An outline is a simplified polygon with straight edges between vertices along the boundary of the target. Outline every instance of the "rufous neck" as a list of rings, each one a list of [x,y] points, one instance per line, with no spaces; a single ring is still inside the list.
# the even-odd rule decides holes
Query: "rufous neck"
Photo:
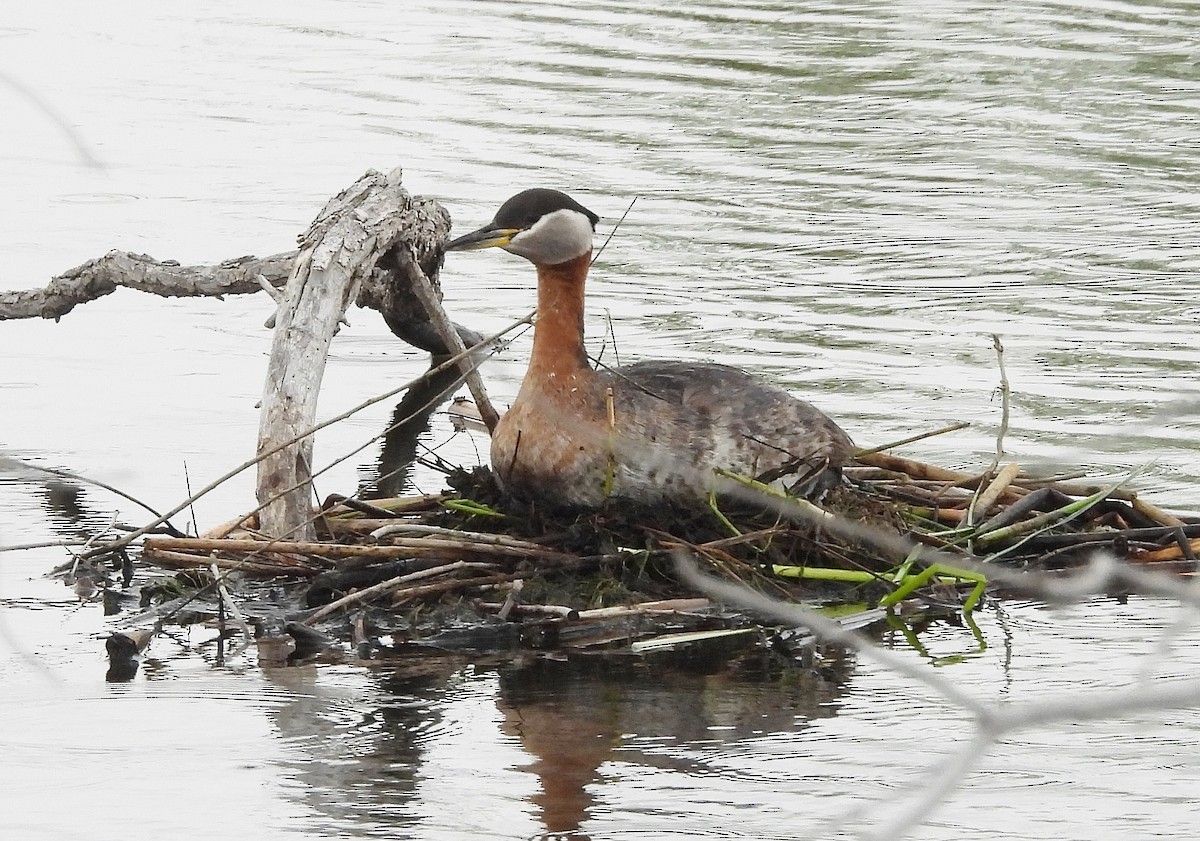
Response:
[[[585,287],[591,256],[590,251],[576,258],[556,265],[538,265],[538,304],[530,369],[544,372],[589,370],[583,338]]]

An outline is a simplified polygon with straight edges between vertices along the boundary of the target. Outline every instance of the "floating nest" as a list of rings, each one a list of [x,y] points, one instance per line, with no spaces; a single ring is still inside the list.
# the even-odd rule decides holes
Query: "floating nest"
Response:
[[[319,656],[373,660],[431,647],[474,651],[617,652],[765,647],[793,657],[812,641],[803,630],[763,625],[752,616],[727,608],[681,582],[675,565],[684,557],[712,574],[789,602],[857,607],[843,623],[858,627],[887,617],[893,608],[946,617],[968,616],[979,603],[993,571],[1019,569],[1054,571],[1078,567],[1102,550],[1124,562],[1186,574],[1196,572],[1200,518],[1169,515],[1116,483],[1104,486],[1058,477],[1024,477],[1015,464],[985,474],[954,471],[881,453],[862,454],[845,472],[846,480],[817,506],[781,497],[748,493],[745,500],[685,509],[618,504],[585,515],[515,507],[503,501],[487,468],[451,473],[446,493],[366,501],[334,496],[314,514],[320,539],[312,544],[268,539],[255,532],[253,517],[226,524],[200,537],[146,538],[140,556],[145,566],[179,571],[141,584],[141,612],[129,611],[109,646],[124,657],[136,652],[163,622],[219,621],[230,634],[253,623],[261,661],[293,663]]]

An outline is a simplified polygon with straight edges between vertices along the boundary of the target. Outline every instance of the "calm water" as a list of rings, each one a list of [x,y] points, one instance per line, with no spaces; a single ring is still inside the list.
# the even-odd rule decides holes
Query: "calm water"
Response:
[[[369,168],[404,167],[408,189],[437,197],[464,228],[482,224],[507,195],[533,184],[566,188],[611,224],[637,199],[594,271],[588,329],[598,343],[611,325],[622,360],[660,355],[733,361],[814,399],[866,445],[968,419],[973,427],[905,450],[949,466],[990,459],[1000,412],[991,332],[1002,335],[1013,400],[1008,456],[1044,470],[1076,464],[1113,476],[1150,464],[1136,484],[1163,507],[1200,510],[1195,329],[1200,310],[1200,4],[675,2],[658,11],[636,2],[208,3],[200,13],[119,1],[14,6],[0,21],[0,74],[38,92],[104,167],[85,167],[71,142],[15,88],[0,80],[5,289],[25,288],[114,247],[197,263],[288,250],[327,198]],[[265,674],[248,661],[214,669],[204,635],[161,641],[134,684],[105,685],[100,611],[41,575],[66,555],[52,550],[0,554],[0,738],[5,837],[121,838],[200,830],[285,838],[346,835],[525,838],[574,830],[594,838],[829,837],[866,831],[970,730],[966,715],[870,664],[837,660],[820,677],[786,682],[513,664],[420,663],[395,672],[332,667]],[[267,300],[165,301],[121,291],[53,323],[0,323],[0,546],[67,536],[140,512],[93,489],[64,499],[23,463],[89,474],[164,508],[244,459],[253,447],[267,346]],[[1032,731],[998,746],[920,833],[926,838],[1190,838],[1199,819],[1196,716],[1179,713]],[[980,615],[982,645],[965,629],[931,628],[908,656],[932,661],[985,698],[1018,700],[1135,682],[1179,609],[1138,599],[1049,610],[1018,602]],[[326,417],[423,371],[424,357],[393,340],[373,313],[357,312],[336,342],[321,395]],[[442,279],[454,318],[482,330],[502,327],[532,307],[531,275],[524,261],[498,254],[452,257]],[[318,458],[332,459],[381,431],[391,410],[385,404],[319,437]],[[249,507],[253,481],[245,476],[195,505],[201,528]],[[526,335],[484,371],[495,399],[514,395],[529,347]],[[452,462],[472,463],[483,444],[437,418],[424,441]],[[1160,674],[1197,675],[1195,628],[1153,664]],[[352,490],[378,457],[372,448],[324,477],[321,492]]]

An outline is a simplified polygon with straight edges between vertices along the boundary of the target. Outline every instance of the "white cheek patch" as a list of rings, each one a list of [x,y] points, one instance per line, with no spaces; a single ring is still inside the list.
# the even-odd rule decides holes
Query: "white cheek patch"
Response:
[[[586,216],[568,209],[560,209],[541,217],[532,227],[515,235],[505,247],[508,251],[533,261],[552,265],[576,258],[591,250],[593,233],[590,221]]]

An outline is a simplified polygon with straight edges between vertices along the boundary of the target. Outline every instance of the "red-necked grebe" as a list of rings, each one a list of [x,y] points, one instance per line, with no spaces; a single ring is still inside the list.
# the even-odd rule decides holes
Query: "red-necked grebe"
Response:
[[[584,345],[584,290],[591,259],[594,229],[599,217],[559,190],[529,189],[505,202],[488,225],[446,244],[447,251],[498,247],[531,261],[537,269],[538,301],[531,359],[516,399],[492,433],[491,464],[504,490],[518,499],[563,507],[596,508],[614,496],[644,502],[693,501],[726,484],[722,471],[781,485],[811,499],[839,481],[842,466],[854,451],[851,439],[817,408],[736,368],[726,365],[654,360],[613,369],[592,369]]]

